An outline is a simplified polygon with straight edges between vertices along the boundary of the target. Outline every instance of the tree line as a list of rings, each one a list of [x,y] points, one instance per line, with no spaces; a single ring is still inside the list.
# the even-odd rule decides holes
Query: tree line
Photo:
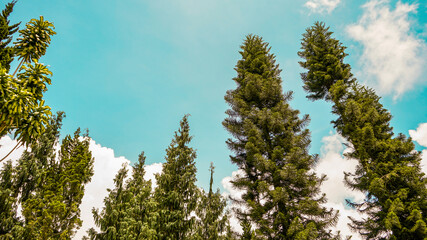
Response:
[[[310,132],[307,128],[310,118],[290,106],[292,92],[282,90],[281,70],[269,45],[258,35],[247,35],[241,47],[241,58],[236,65],[235,89],[227,90],[224,100],[230,105],[222,125],[232,136],[225,142],[231,151],[230,161],[237,165],[241,173],[231,183],[243,193],[241,199],[225,199],[213,186],[214,165],[210,167],[210,184],[207,193],[196,185],[196,151],[190,147],[191,137],[188,115],[184,116],[167,149],[162,172],[156,175],[156,188],[144,176],[145,156],[143,151],[129,173],[124,165],[114,178],[114,188],[109,190],[102,209],[93,209],[93,215],[97,229],[91,228],[83,239],[144,239],[173,240],[194,239],[225,240],[240,239],[297,240],[338,239],[349,238],[331,230],[337,223],[339,212],[323,206],[327,199],[319,188],[328,176],[319,176],[313,171],[319,156],[309,153]],[[87,184],[93,175],[93,158],[89,148],[89,134],[77,129],[73,135],[68,135],[59,143],[60,131],[65,113],[52,114],[49,107],[44,104],[43,95],[51,81],[51,71],[38,60],[45,54],[55,30],[53,24],[42,17],[32,20],[19,30],[20,23],[10,23],[9,17],[16,2],[7,3],[0,17],[0,138],[12,133],[17,142],[12,151],[22,145],[27,148],[16,162],[8,161],[9,154],[1,156],[0,185],[0,239],[71,239],[82,224],[79,207]],[[345,156],[358,160],[355,172],[345,173],[345,182],[350,189],[362,192],[366,198],[361,202],[347,201],[348,205],[363,215],[361,219],[351,219],[350,228],[366,239],[393,239],[412,240],[427,239],[427,179],[420,167],[421,157],[411,139],[402,134],[395,135],[390,125],[391,115],[383,106],[374,90],[360,84],[351,72],[351,66],[345,63],[345,48],[324,23],[317,22],[303,33],[300,52],[301,66],[306,70],[301,76],[309,101],[323,100],[331,103],[336,119],[332,123],[337,132],[349,142],[350,152]],[[237,234],[230,224],[231,210],[239,220],[243,232]],[[241,207],[233,209],[227,207],[228,200]],[[16,58],[17,69],[10,68]],[[12,43],[13,37],[16,33],[20,36]]]

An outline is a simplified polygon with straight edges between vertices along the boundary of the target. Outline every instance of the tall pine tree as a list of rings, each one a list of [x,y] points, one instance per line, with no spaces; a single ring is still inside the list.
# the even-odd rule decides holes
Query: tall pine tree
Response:
[[[233,79],[237,85],[236,89],[227,91],[225,99],[230,106],[223,124],[233,137],[227,140],[228,147],[234,152],[230,159],[245,173],[234,180],[233,185],[244,192],[242,196],[243,203],[247,210],[237,212],[241,220],[247,219],[254,228],[256,237],[260,239],[330,239],[334,237],[328,229],[336,222],[337,213],[330,209],[325,208],[320,205],[326,202],[325,195],[320,193],[320,185],[325,180],[325,176],[319,177],[312,171],[317,158],[309,154],[308,149],[310,142],[310,131],[304,127],[308,124],[309,118],[306,114],[301,120],[298,116],[299,111],[292,109],[287,102],[293,97],[291,91],[283,95],[279,67],[275,62],[275,56],[270,53],[270,46],[258,36],[248,35],[240,50],[241,57],[236,66],[237,76]],[[251,237],[250,225],[246,224],[246,236]]]
[[[353,150],[348,156],[359,161],[355,173],[345,173],[345,181],[351,189],[363,192],[366,196],[362,203],[347,202],[366,216],[362,219],[352,219],[351,226],[367,239],[427,239],[427,180],[420,168],[420,153],[414,150],[414,145],[410,139],[401,134],[394,136],[393,129],[390,125],[391,115],[380,103],[380,99],[372,89],[359,85],[355,79],[351,79],[350,66],[343,63],[344,49],[339,42],[331,37],[332,32],[322,23],[318,23],[307,29],[302,42],[302,51],[298,54],[306,60],[300,64],[309,71],[302,74],[309,96],[319,96],[318,100],[324,98],[333,102],[333,113],[338,115],[338,119],[333,122],[335,129],[350,142]]]
[[[188,146],[192,138],[189,132],[188,116],[186,114],[180,123],[180,129],[175,134],[174,138],[166,151],[166,163],[164,163],[162,173],[156,175],[156,180],[158,185],[155,191],[155,198],[158,204],[158,213],[157,234],[159,240],[183,240],[189,238],[193,229],[196,220],[192,214],[196,209],[197,203],[198,189],[195,184],[196,180],[196,172],[195,161],[196,155],[195,150]]]

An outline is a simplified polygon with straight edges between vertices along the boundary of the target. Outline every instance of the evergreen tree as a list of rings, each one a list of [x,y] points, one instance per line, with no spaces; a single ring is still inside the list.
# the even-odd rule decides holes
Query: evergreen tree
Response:
[[[195,211],[197,204],[198,189],[195,184],[196,180],[196,171],[195,162],[196,154],[194,150],[188,146],[192,138],[189,134],[188,116],[186,114],[180,123],[180,129],[175,134],[174,138],[166,151],[166,163],[164,163],[162,173],[156,175],[156,180],[158,185],[155,191],[155,198],[158,204],[157,238],[161,240],[179,240],[188,239],[195,223],[195,219],[191,214]]]
[[[304,62],[299,62],[302,67],[307,69],[310,71],[300,74],[304,83],[303,89],[304,88],[308,94],[307,98],[311,100],[325,99],[330,101],[329,88],[335,83],[337,79],[343,80],[345,83],[349,84],[354,81],[349,64],[342,63],[344,59],[347,55],[344,51],[346,48],[337,40],[331,37],[332,32],[328,31],[330,27],[325,27],[325,24],[321,22],[315,22],[314,27],[308,28],[303,35],[302,43],[302,48],[305,51],[298,52],[298,55],[307,60]]]
[[[353,78],[350,82],[345,77],[351,76],[349,65],[342,63],[342,56],[346,55],[340,42],[333,46],[328,45],[318,39],[330,38],[332,33],[323,24],[316,23],[313,27],[309,28],[304,36],[302,50],[299,54],[307,61],[300,64],[308,70],[306,81],[315,86],[322,86],[321,78],[314,77],[323,74],[319,69],[329,69],[329,84],[322,87],[309,89],[311,95],[321,96],[317,91],[328,91],[326,100],[330,100],[333,104],[333,111],[339,118],[333,122],[335,129],[350,142],[354,151],[346,155],[359,161],[354,173],[345,173],[345,180],[350,188],[364,193],[366,197],[362,203],[347,202],[365,216],[362,220],[352,219],[351,227],[368,239],[427,239],[427,180],[420,168],[420,153],[414,150],[414,145],[410,139],[401,134],[394,137],[393,129],[390,125],[391,115],[380,103],[380,99],[372,89],[359,85]],[[312,49],[330,49],[331,55],[324,57],[322,51],[312,51]],[[328,68],[331,59],[341,59],[334,68]],[[343,68],[347,74],[341,74]],[[331,42],[338,42],[334,38]]]
[[[24,218],[23,226],[25,230],[24,239],[71,239],[77,229],[81,226],[80,213],[79,207],[84,193],[84,185],[89,182],[93,173],[93,161],[89,147],[89,139],[87,134],[83,135],[83,140],[80,139],[80,130],[76,131],[73,138],[66,136],[62,142],[58,158],[56,157],[55,148],[59,135],[59,130],[63,116],[61,112],[58,116],[51,119],[47,129],[37,143],[34,143],[31,150],[25,151],[16,168],[14,179],[16,194],[20,196],[19,200],[22,205],[22,214]]]
[[[236,65],[237,76],[233,79],[237,85],[236,89],[227,91],[225,99],[231,108],[225,113],[229,116],[222,122],[226,129],[232,134],[233,138],[227,140],[228,147],[235,153],[230,159],[245,173],[233,181],[233,186],[245,192],[242,196],[243,203],[247,211],[236,211],[241,220],[247,219],[245,235],[251,236],[251,224],[255,229],[254,235],[259,239],[330,239],[334,237],[327,228],[335,223],[337,218],[337,213],[320,205],[326,202],[325,195],[320,193],[320,185],[325,180],[325,176],[317,177],[313,170],[316,158],[308,153],[310,138],[309,130],[305,128],[310,118],[306,115],[301,120],[298,116],[299,111],[292,109],[287,102],[293,97],[291,91],[283,95],[279,67],[275,62],[275,56],[270,53],[270,46],[258,36],[248,35],[240,51],[242,58]]]
[[[18,29],[19,23],[10,25],[10,21],[8,18],[11,13],[12,13],[14,5],[15,5],[16,1],[13,1],[5,5],[5,9],[1,12],[0,17],[0,67],[5,68],[8,72],[10,69],[10,64],[13,60],[14,55],[14,51],[13,47],[9,46],[10,42],[12,41],[13,35]]]
[[[0,239],[9,240],[16,239],[20,239],[23,231],[22,228],[22,224],[17,216],[17,200],[15,194],[15,188],[13,184],[13,168],[12,163],[13,162],[9,161],[3,165],[3,168],[0,172]]]
[[[144,167],[146,158],[143,152],[139,156],[138,161],[133,168],[132,178],[129,181],[127,185],[127,190],[133,197],[131,203],[131,214],[133,222],[132,224],[133,226],[134,237],[132,239],[142,240],[143,239],[155,239],[156,233],[155,229],[156,219],[156,211],[157,205],[155,201],[152,196],[151,180],[148,181],[144,179],[145,172]]]
[[[125,183],[125,179],[127,175],[126,165],[119,171],[114,180],[115,186],[113,190],[108,189],[109,194],[104,200],[105,205],[101,212],[94,209],[93,212],[96,225],[100,228],[100,233],[91,228],[88,232],[90,239],[114,240],[117,239],[134,239],[138,240],[147,239],[155,239],[155,210],[156,204],[151,195],[151,182],[144,179],[145,172],[144,168],[145,160],[144,152],[139,155],[138,161],[133,167],[133,172],[131,178]]]
[[[196,210],[196,214],[199,219],[196,224],[196,239],[205,240],[213,240],[228,239],[227,232],[227,226],[229,225],[228,212],[224,212],[227,205],[226,200],[220,195],[219,188],[214,194],[213,189],[213,178],[214,168],[213,163],[211,163],[210,170],[210,179],[209,192],[205,193],[202,189],[201,194],[199,200],[198,206]]]
[[[124,237],[132,234],[132,230],[127,220],[131,218],[131,213],[130,211],[131,207],[130,203],[133,196],[126,191],[125,180],[127,176],[127,170],[125,164],[119,171],[115,177],[114,181],[115,185],[115,189],[106,189],[109,193],[107,197],[104,200],[104,206],[101,212],[97,210],[93,209],[93,214],[95,223],[100,229],[99,233],[92,229],[88,231],[90,239],[103,240],[130,239]]]

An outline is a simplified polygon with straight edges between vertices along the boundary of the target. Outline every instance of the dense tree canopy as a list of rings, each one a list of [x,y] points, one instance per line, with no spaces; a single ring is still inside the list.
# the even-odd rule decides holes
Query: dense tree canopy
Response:
[[[334,224],[337,218],[337,213],[320,205],[326,202],[325,195],[320,193],[320,186],[326,176],[319,178],[313,170],[316,157],[309,154],[310,135],[309,130],[305,128],[309,120],[307,115],[300,119],[298,115],[299,111],[292,109],[287,102],[293,97],[291,91],[283,95],[279,67],[275,62],[275,56],[270,53],[270,46],[259,37],[254,35],[248,35],[241,48],[241,58],[236,65],[237,76],[233,79],[237,85],[236,89],[227,91],[225,99],[230,106],[223,124],[233,137],[226,142],[234,154],[230,159],[245,173],[233,181],[235,187],[244,191],[243,202],[247,210],[237,212],[241,219],[250,222],[255,229],[254,233],[258,239],[325,239],[334,237],[327,228]],[[245,235],[251,235],[247,222]]]
[[[349,65],[342,62],[343,57],[345,56],[344,49],[339,42],[331,37],[332,32],[327,29],[323,23],[316,23],[313,27],[308,28],[302,43],[302,50],[299,54],[306,60],[300,64],[309,71],[302,76],[307,85],[319,87],[307,88],[310,96],[317,96],[333,102],[333,111],[338,117],[333,123],[336,130],[351,143],[352,151],[346,156],[359,160],[355,173],[346,173],[346,182],[351,189],[363,192],[366,196],[364,201],[360,203],[348,202],[366,217],[362,219],[352,219],[352,227],[368,239],[427,239],[427,179],[420,169],[420,153],[414,150],[414,145],[410,139],[401,134],[394,136],[393,129],[390,125],[391,115],[382,105],[379,98],[372,89],[362,86],[353,79],[349,80],[351,76]],[[335,44],[329,45],[323,39],[328,39]],[[328,49],[328,54],[324,53],[323,49]],[[327,83],[323,81],[326,77],[328,79]]]

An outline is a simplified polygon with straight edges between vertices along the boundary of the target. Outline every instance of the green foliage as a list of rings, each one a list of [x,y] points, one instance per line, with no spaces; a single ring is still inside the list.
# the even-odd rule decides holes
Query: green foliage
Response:
[[[8,46],[12,40],[14,33],[18,31],[19,23],[10,25],[10,20],[8,20],[9,15],[13,10],[14,4],[15,6],[16,1],[12,1],[11,3],[6,4],[5,9],[1,12],[0,19],[0,57],[1,55],[0,62],[0,68],[5,68],[8,72],[10,68],[10,64],[13,60],[14,56],[14,47]]]
[[[39,20],[33,19],[27,24],[25,29],[19,31],[20,36],[14,46],[8,46],[12,38],[12,34],[17,31],[18,24],[9,26],[9,20],[6,19],[12,11],[15,2],[7,4],[0,18],[0,55],[1,59],[0,72],[0,137],[13,132],[18,141],[17,146],[12,151],[20,145],[24,145],[28,146],[38,138],[43,132],[50,116],[51,116],[50,107],[44,105],[43,94],[47,89],[47,84],[51,84],[51,79],[48,77],[52,74],[45,65],[37,62],[46,52],[47,47],[50,43],[52,35],[56,34],[53,30],[53,24],[45,20],[41,16]],[[9,74],[10,64],[13,58],[15,53],[20,61],[18,66],[13,74]],[[0,161],[4,160],[9,155],[5,155]]]
[[[247,220],[245,224],[245,239],[251,238],[255,235],[256,239],[329,239],[335,237],[326,229],[335,223],[338,213],[320,206],[326,202],[324,194],[320,194],[319,188],[325,177],[318,178],[312,170],[317,158],[309,154],[310,135],[309,130],[305,128],[309,120],[308,116],[298,117],[299,111],[292,109],[288,103],[292,95],[291,91],[283,95],[282,90],[279,66],[275,63],[275,57],[270,52],[270,47],[258,36],[249,35],[241,47],[242,58],[236,65],[237,76],[233,79],[237,85],[236,89],[227,91],[225,99],[231,108],[226,112],[228,116],[222,123],[234,138],[227,140],[228,147],[235,153],[230,159],[245,173],[234,180],[233,185],[244,192],[242,199],[247,211],[236,211],[242,221]],[[250,224],[255,228],[252,234]]]
[[[196,180],[196,171],[195,162],[196,154],[194,150],[188,146],[192,138],[189,134],[188,116],[186,114],[180,123],[180,128],[166,151],[166,163],[164,163],[162,173],[156,175],[157,185],[154,196],[158,204],[157,210],[158,214],[157,231],[157,238],[161,240],[179,240],[188,239],[195,224],[195,218],[190,214],[196,210],[197,203],[198,189],[195,184]]]
[[[323,88],[329,91],[329,98],[333,103],[333,111],[339,118],[333,122],[335,129],[350,142],[353,150],[346,156],[359,160],[355,173],[345,173],[345,181],[351,189],[363,192],[367,196],[362,203],[347,202],[366,216],[362,220],[352,219],[351,227],[359,232],[367,239],[427,239],[427,180],[420,168],[420,153],[414,150],[414,145],[410,139],[401,134],[394,136],[393,130],[390,125],[391,115],[382,105],[379,98],[372,89],[360,85],[356,82],[347,82],[342,79],[335,79],[334,84]],[[339,49],[330,51],[337,53],[339,57],[343,56],[341,44],[337,44]],[[315,59],[320,58],[317,52],[311,52],[311,56],[305,59]],[[315,63],[307,61],[304,66],[310,71]],[[317,78],[312,75],[308,75],[306,81],[317,82]],[[303,42],[302,46],[307,54],[311,51],[305,47],[309,43]],[[335,68],[338,72],[348,65]],[[323,45],[323,41],[318,41],[315,45]],[[325,36],[318,36],[314,39],[323,39]],[[321,35],[325,32],[320,31],[315,34]],[[310,94],[318,95],[317,91]],[[332,72],[333,76],[338,75]]]
[[[20,233],[24,239],[71,239],[77,229],[81,226],[80,213],[79,207],[84,193],[84,185],[89,182],[93,173],[93,159],[89,147],[89,139],[87,133],[81,138],[80,130],[76,131],[73,137],[67,135],[62,142],[60,151],[57,158],[54,146],[58,143],[59,131],[64,114],[58,112],[58,116],[51,119],[45,131],[32,146],[31,150],[27,150],[23,154],[14,170],[14,175],[10,180],[13,184],[15,191],[13,195],[22,205],[22,214],[25,220],[21,223],[23,227]]]
[[[110,240],[123,239],[155,239],[156,231],[154,230],[155,226],[155,212],[156,204],[151,195],[151,181],[144,180],[145,170],[144,171],[145,157],[143,152],[139,157],[138,161],[133,168],[133,172],[131,178],[125,183],[127,175],[127,170],[125,164],[119,171],[114,180],[115,186],[114,190],[108,189],[109,194],[104,200],[105,205],[101,212],[94,209],[93,213],[96,225],[100,228],[100,233],[91,228],[88,232],[90,239]]]
[[[17,200],[15,194],[15,187],[13,184],[13,169],[12,162],[8,160],[3,166],[3,168],[0,173],[0,239],[5,240],[19,239],[22,236],[18,234],[22,231],[22,225],[17,216]]]
[[[213,176],[214,170],[213,163],[211,163],[210,172],[211,173],[210,180],[209,192],[207,193],[202,190],[201,189],[201,193],[196,211],[198,219],[196,223],[196,229],[194,235],[194,239],[207,240],[213,240],[232,239],[233,234],[228,227],[229,225],[228,212],[225,211],[227,204],[226,200],[220,195],[219,189],[214,193],[212,188],[213,186]],[[228,236],[229,233],[232,236]]]
[[[350,83],[354,81],[352,78],[351,69],[349,64],[344,64],[343,60],[347,55],[344,51],[346,48],[337,40],[331,37],[332,34],[323,22],[317,22],[311,27],[306,29],[306,31],[303,35],[301,51],[297,54],[306,60],[305,62],[299,62],[302,67],[307,69],[308,72],[300,74],[304,83],[303,88],[309,93],[306,98],[313,100],[323,99],[330,100],[329,89],[337,80],[342,80],[346,83]]]

